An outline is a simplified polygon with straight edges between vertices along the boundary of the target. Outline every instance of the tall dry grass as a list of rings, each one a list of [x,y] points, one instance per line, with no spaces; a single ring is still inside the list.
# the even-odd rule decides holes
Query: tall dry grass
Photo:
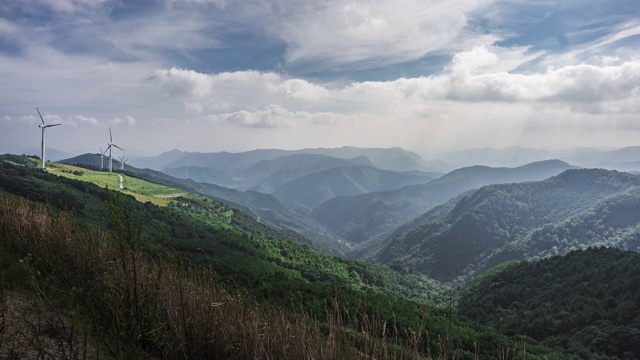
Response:
[[[54,306],[77,310],[89,325],[92,337],[101,341],[102,357],[119,358],[196,359],[383,359],[459,358],[459,354],[452,350],[447,336],[443,334],[437,349],[429,349],[428,335],[425,330],[426,311],[419,329],[396,329],[395,321],[390,323],[369,315],[365,297],[360,306],[350,312],[341,306],[338,294],[327,303],[327,324],[320,324],[302,308],[283,309],[269,304],[260,304],[244,293],[227,291],[210,269],[191,266],[170,257],[160,260],[140,251],[140,236],[125,209],[114,209],[111,232],[80,224],[69,214],[56,212],[41,205],[35,205],[27,201],[0,194],[0,232],[4,246],[23,259],[32,273],[32,286],[40,296]]]

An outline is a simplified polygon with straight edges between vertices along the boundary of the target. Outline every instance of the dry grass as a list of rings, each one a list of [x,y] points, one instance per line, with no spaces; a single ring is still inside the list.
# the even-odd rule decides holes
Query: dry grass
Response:
[[[338,294],[327,302],[328,324],[321,325],[302,309],[284,309],[268,304],[260,304],[245,294],[228,291],[219,283],[211,270],[185,265],[176,259],[158,260],[138,250],[140,245],[135,227],[126,221],[126,214],[116,215],[113,235],[96,228],[80,228],[71,216],[64,214],[53,214],[47,208],[24,201],[0,195],[0,231],[5,247],[22,257],[31,272],[35,291],[45,303],[53,305],[62,303],[69,309],[77,310],[91,327],[91,337],[101,341],[102,355],[113,358],[208,359],[410,359],[431,358],[425,330],[426,314],[419,329],[397,330],[396,325],[368,315],[366,300],[352,313],[341,307]],[[444,334],[438,349],[433,350],[433,358],[457,358]]]

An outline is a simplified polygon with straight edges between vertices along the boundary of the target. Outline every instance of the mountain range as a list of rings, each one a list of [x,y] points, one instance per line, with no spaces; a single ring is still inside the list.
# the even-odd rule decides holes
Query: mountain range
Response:
[[[384,248],[375,257],[378,261],[409,266],[442,281],[461,281],[476,276],[494,266],[510,260],[529,259],[535,260],[590,246],[610,246],[631,250],[640,250],[640,176],[601,169],[572,169],[543,181],[485,186],[458,199],[454,206],[436,210],[432,216],[424,215],[422,224],[416,222],[386,240]]]
[[[331,231],[353,243],[361,243],[383,237],[404,223],[447,201],[451,198],[463,192],[486,185],[491,184],[541,180],[560,173],[573,167],[569,164],[555,160],[550,160],[531,164],[516,168],[494,168],[483,166],[476,166],[458,169],[425,184],[408,186],[393,191],[375,192],[361,195],[337,197],[327,201],[313,211],[311,217]]]

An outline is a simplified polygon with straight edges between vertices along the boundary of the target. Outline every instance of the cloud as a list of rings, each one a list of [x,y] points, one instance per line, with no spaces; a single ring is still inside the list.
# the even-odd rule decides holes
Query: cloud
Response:
[[[115,124],[124,124],[128,126],[135,126],[136,124],[136,120],[133,116],[127,115],[123,117],[116,117],[110,120],[110,123]]]
[[[374,67],[405,62],[417,59],[429,53],[450,48],[451,42],[459,37],[467,25],[470,14],[492,1],[461,0],[445,2],[430,0],[400,0],[392,3],[384,0],[373,0],[365,3],[341,0],[330,2],[314,2],[302,1],[296,2],[296,6],[276,6],[280,12],[266,25],[269,31],[287,43],[286,60],[291,63],[310,62],[321,62],[321,66],[328,67],[355,64],[360,67]]]
[[[94,118],[80,115],[76,115],[67,119],[66,123],[70,125],[75,127],[79,125],[86,125],[97,126],[98,124],[98,120]]]
[[[225,113],[218,115],[210,115],[209,119],[216,122],[224,122],[243,127],[256,128],[288,128],[306,124],[321,125],[335,125],[342,121],[343,122],[349,118],[341,114],[327,112],[323,113],[313,113],[302,111],[297,111],[293,112],[279,105],[272,104],[267,106],[262,110],[252,111],[243,110],[231,113]]]
[[[190,111],[197,113],[215,113],[226,122],[248,127],[286,127],[296,123],[302,118],[312,119],[309,114],[333,113],[345,116],[370,115],[392,118],[408,118],[422,111],[425,101],[451,101],[461,103],[520,103],[529,106],[554,106],[587,113],[602,112],[631,112],[636,108],[634,99],[640,85],[640,60],[619,62],[611,59],[590,64],[586,63],[547,69],[541,72],[521,73],[516,71],[521,65],[539,56],[539,53],[529,53],[526,47],[506,49],[493,47],[476,46],[469,50],[457,53],[441,74],[424,77],[402,78],[396,80],[355,82],[339,87],[313,83],[307,80],[286,77],[272,72],[247,71],[206,74],[194,71],[174,68],[156,71],[148,80],[149,84]],[[315,119],[319,123],[333,123]]]
[[[293,126],[291,119],[295,115],[281,106],[277,105],[269,105],[263,110],[251,112],[243,110],[231,113],[226,113],[211,117],[212,120],[227,122],[239,126],[255,128],[280,128]]]

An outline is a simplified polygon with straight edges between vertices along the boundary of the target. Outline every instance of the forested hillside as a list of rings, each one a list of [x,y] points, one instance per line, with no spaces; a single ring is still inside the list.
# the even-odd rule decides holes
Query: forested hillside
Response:
[[[461,314],[485,324],[498,327],[507,334],[526,334],[551,347],[559,347],[584,359],[640,359],[640,267],[640,254],[616,249],[590,248],[582,251],[574,251],[563,257],[556,256],[539,262],[519,262],[506,265],[465,285],[461,293],[459,308]]]
[[[410,227],[406,232],[395,235],[378,257],[380,261],[409,266],[442,281],[451,281],[472,277],[494,266],[509,260],[531,258],[536,259],[594,245],[608,245],[628,249],[636,249],[640,246],[637,223],[640,210],[640,176],[604,170],[569,170],[545,181],[515,184],[507,184],[487,186],[461,198],[445,216],[434,219],[427,217],[422,225]]]

